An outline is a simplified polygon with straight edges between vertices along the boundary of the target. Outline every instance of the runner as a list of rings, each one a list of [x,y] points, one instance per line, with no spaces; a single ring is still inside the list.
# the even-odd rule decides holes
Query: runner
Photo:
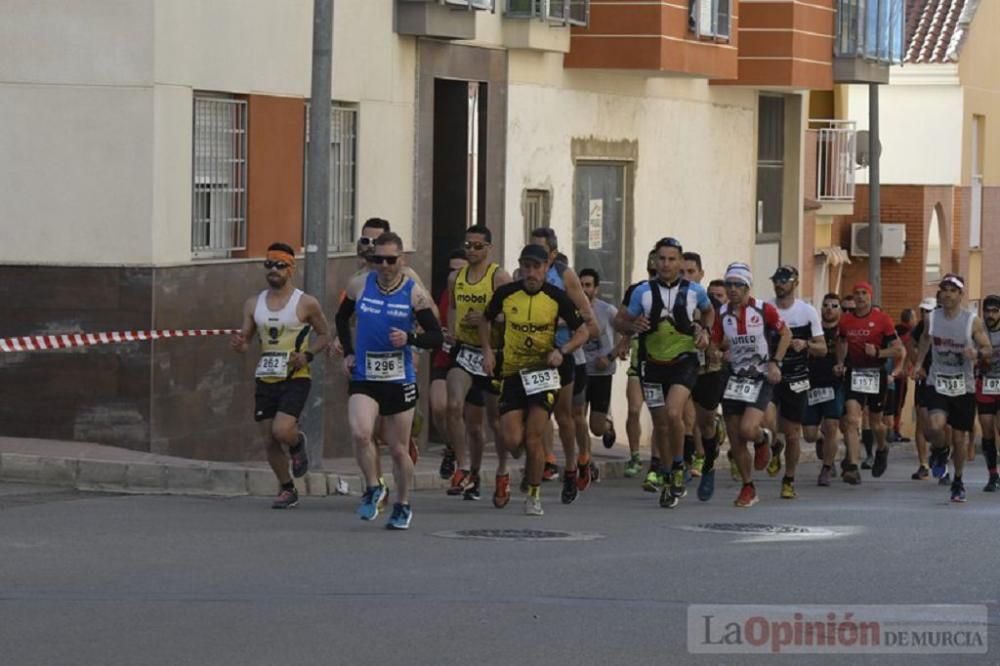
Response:
[[[440,349],[433,352],[432,359],[430,393],[430,404],[433,423],[438,434],[448,439],[447,414],[447,374],[450,363],[450,351],[454,339],[449,337],[448,321],[451,316],[450,309],[451,289],[447,287],[442,292],[438,300],[438,308],[441,323],[445,336],[445,342]],[[445,445],[439,469],[439,476],[443,479],[450,479],[456,470],[455,453],[449,438]],[[449,281],[456,272],[468,264],[465,250],[460,248],[453,251],[449,256]],[[475,404],[470,391],[471,404]]]
[[[586,451],[580,450],[577,458],[576,418],[580,408],[574,409],[574,395],[585,396],[586,384],[586,362],[581,350],[580,355],[571,355],[564,357],[560,373],[561,386],[555,408],[555,417],[564,451],[563,489],[560,500],[567,505],[576,499],[578,491],[588,489],[591,478],[589,439]],[[540,246],[547,251],[549,259],[547,266],[546,281],[566,293],[587,326],[587,331],[592,338],[599,338],[599,331],[593,319],[590,303],[583,291],[577,274],[563,262],[557,260],[558,242],[556,234],[551,228],[541,227],[531,231],[531,242]],[[572,335],[568,326],[560,326],[556,335],[556,345],[564,348]]]
[[[519,258],[520,280],[500,286],[494,293],[478,325],[484,372],[492,376],[497,362],[491,339],[491,324],[503,316],[503,357],[501,367],[502,384],[500,401],[501,425],[508,452],[524,446],[527,452],[527,477],[529,485],[524,509],[526,515],[539,516],[544,514],[540,499],[540,488],[544,458],[542,435],[554,409],[560,387],[559,369],[567,358],[588,339],[589,334],[573,303],[563,291],[546,282],[550,253],[538,244],[530,244],[523,249]],[[556,326],[560,318],[573,332],[568,342],[561,346],[556,344]]]
[[[810,387],[807,395],[807,403],[803,418],[803,435],[806,441],[815,443],[817,447],[817,458],[822,464],[817,484],[821,486],[830,486],[838,445],[839,420],[843,417],[845,394],[842,379],[835,374],[836,352],[841,314],[840,297],[835,293],[829,293],[824,296],[821,309],[821,323],[826,349],[825,356],[812,355],[808,362]]]
[[[908,393],[909,375],[905,365],[897,374],[895,383],[897,408],[893,416],[892,429],[890,433],[889,442],[909,443],[910,439],[900,433],[903,409]],[[903,343],[904,348],[909,356],[911,335],[914,325],[914,311],[910,308],[906,308],[901,313],[900,323],[896,325],[897,334]]]
[[[839,325],[836,374],[845,377],[846,403],[843,429],[847,451],[847,462],[844,467],[844,481],[853,485],[860,484],[861,478],[857,466],[859,454],[859,433],[863,411],[867,406],[878,447],[872,467],[872,477],[882,477],[887,467],[888,448],[882,416],[887,388],[887,377],[884,367],[885,359],[899,357],[904,351],[890,316],[872,306],[872,286],[862,281],[853,288],[854,312],[843,314]]]
[[[239,353],[245,353],[255,332],[259,335],[261,354],[255,373],[255,421],[271,421],[270,437],[267,448],[267,459],[280,485],[280,492],[271,506],[275,509],[293,508],[298,504],[298,495],[291,476],[302,477],[308,469],[305,435],[299,429],[299,417],[305,406],[311,384],[309,365],[315,354],[324,352],[329,343],[329,326],[316,299],[294,287],[292,279],[296,264],[293,248],[283,243],[274,243],[269,246],[264,264],[269,288],[247,300],[244,306],[241,330],[232,337],[232,348]],[[311,349],[308,340],[310,332],[317,335]],[[292,474],[288,473],[291,458]],[[288,456],[283,447],[288,447]]]
[[[619,331],[639,334],[639,366],[645,400],[653,421],[653,438],[660,443],[662,475],[667,476],[666,460],[667,448],[670,456],[669,482],[660,492],[660,506],[672,509],[686,493],[684,465],[684,407],[697,380],[698,361],[696,352],[707,349],[715,313],[703,287],[681,277],[683,249],[679,241],[668,237],[660,240],[655,244],[657,276],[635,290],[627,308],[619,313],[616,323]]]
[[[782,376],[781,368],[792,339],[791,334],[773,305],[758,301],[751,296],[752,273],[748,264],[737,262],[729,265],[724,279],[729,302],[722,307],[713,332],[713,341],[728,351],[728,373],[722,403],[723,414],[726,420],[729,439],[741,474],[742,488],[734,504],[741,508],[747,508],[759,502],[752,479],[753,466],[748,446],[753,444],[759,452],[764,412],[770,402],[774,386],[780,383]],[[776,347],[772,355],[770,341],[774,336],[778,336]]]
[[[578,447],[582,450],[589,445],[590,434],[601,437],[605,448],[612,449],[616,440],[614,426],[610,416],[610,408],[613,378],[621,340],[617,340],[613,325],[618,308],[597,297],[601,277],[595,269],[585,268],[579,274],[582,288],[589,300],[601,335],[598,339],[589,340],[583,347],[587,364],[587,377],[586,402],[583,408],[585,417],[589,406],[589,421],[583,428],[577,427]]]
[[[951,502],[966,502],[966,493],[962,477],[966,455],[966,439],[971,436],[975,423],[976,394],[974,363],[992,360],[991,340],[982,322],[975,313],[961,308],[965,284],[963,277],[949,273],[942,278],[939,291],[942,308],[929,314],[927,334],[921,337],[917,352],[917,378],[927,378],[930,389],[928,410],[929,414],[927,437],[937,449],[947,446],[945,424],[951,427],[952,460],[954,468],[954,476],[951,486]],[[930,372],[923,371],[922,364],[929,351],[933,351]]]
[[[480,472],[485,444],[484,424],[480,414],[471,423],[465,419],[465,405],[471,391],[475,391],[485,399],[487,417],[496,440],[503,439],[498,424],[497,392],[493,386],[492,376],[486,373],[482,365],[483,354],[479,344],[478,329],[482,314],[497,288],[512,281],[509,274],[495,263],[489,261],[492,244],[492,232],[484,225],[474,225],[466,230],[464,246],[470,264],[449,279],[450,303],[455,315],[449,325],[449,335],[455,340],[447,376],[448,396],[448,424],[450,437],[459,459],[464,459],[468,438],[470,467],[456,469],[447,491],[448,495],[463,495],[465,499],[476,500],[480,499]],[[495,444],[498,461],[493,505],[502,509],[510,500],[507,450],[499,440]]]
[[[638,366],[638,340],[635,336],[622,334],[621,339],[621,357],[627,355],[629,362],[626,391],[627,407],[626,431],[630,450],[630,457],[625,466],[625,478],[636,477],[642,469],[640,453],[641,428],[640,417],[644,401]],[[660,454],[655,439],[651,443],[651,454],[649,470],[641,487],[649,492],[659,492],[664,482],[660,474]],[[629,286],[625,293],[622,304],[623,309],[627,307],[635,290],[656,276],[655,261],[655,252],[650,252],[647,258],[647,279],[635,283]]]
[[[1000,421],[996,418],[1000,401],[1000,295],[989,295],[983,301],[983,317],[993,354],[990,359],[982,361],[980,365],[980,376],[977,383],[977,402],[982,433],[982,448],[989,475],[989,480],[984,488],[984,492],[997,492],[1000,487],[1000,475],[998,475],[996,438]]]
[[[695,478],[700,477],[704,466],[705,454],[701,439],[701,434],[697,419],[697,413],[693,396],[695,389],[692,389],[692,396],[685,405],[684,420],[685,425],[684,444],[684,463],[689,477]],[[693,283],[702,284],[704,273],[700,253],[688,251],[682,254],[682,277]],[[706,368],[706,351],[698,351],[698,375],[700,379]]]
[[[377,452],[372,442],[377,417],[382,416],[381,434],[391,453],[398,497],[386,527],[392,529],[408,529],[412,516],[409,495],[414,465],[406,450],[417,398],[412,347],[431,349],[441,346],[443,338],[439,323],[434,314],[432,300],[426,290],[404,273],[405,259],[402,240],[393,232],[385,232],[375,240],[375,249],[369,260],[376,270],[353,277],[346,290],[346,297],[336,315],[338,336],[344,351],[344,371],[350,377],[348,415],[356,457],[367,486],[357,514],[364,520],[375,520],[387,491],[378,475],[375,463]],[[357,314],[357,350],[352,339],[350,319]],[[414,323],[419,324],[422,334],[412,333]]]

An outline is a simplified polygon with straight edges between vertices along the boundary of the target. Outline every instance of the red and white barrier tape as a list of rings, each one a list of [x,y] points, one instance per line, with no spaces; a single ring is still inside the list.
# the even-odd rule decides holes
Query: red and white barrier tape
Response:
[[[4,338],[0,338],[0,352],[18,352],[70,348],[106,344],[163,339],[167,338],[228,335],[238,332],[238,329],[194,329],[178,330],[167,330],[133,331],[46,335]]]

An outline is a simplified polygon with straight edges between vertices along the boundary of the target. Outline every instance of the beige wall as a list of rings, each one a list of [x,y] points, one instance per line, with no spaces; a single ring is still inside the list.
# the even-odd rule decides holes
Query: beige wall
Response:
[[[985,133],[983,147],[984,186],[1000,186],[1000,68],[1000,41],[996,38],[1000,31],[1000,2],[980,2],[960,56],[959,72],[964,94],[963,102],[964,108],[962,132],[964,151],[962,170],[963,184],[969,184],[971,175],[971,124],[973,115],[985,115]]]

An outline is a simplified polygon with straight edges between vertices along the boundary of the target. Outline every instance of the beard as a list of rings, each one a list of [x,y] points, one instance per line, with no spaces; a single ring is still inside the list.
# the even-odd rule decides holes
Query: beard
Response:
[[[273,288],[278,289],[282,287],[286,284],[287,280],[284,276],[276,274],[268,274],[266,278],[269,285]]]

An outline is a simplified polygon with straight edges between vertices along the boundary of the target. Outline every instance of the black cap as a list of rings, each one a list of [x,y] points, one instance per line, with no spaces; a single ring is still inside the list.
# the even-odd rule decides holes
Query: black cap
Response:
[[[524,247],[521,252],[518,261],[525,260],[535,261],[542,264],[547,263],[549,256],[547,251],[539,245],[535,244],[529,244]]]
[[[985,297],[983,301],[983,307],[1000,307],[1000,295],[991,294]]]
[[[778,267],[770,279],[773,281],[778,280],[789,280],[798,279],[799,275],[797,268],[791,265],[783,265]]]

